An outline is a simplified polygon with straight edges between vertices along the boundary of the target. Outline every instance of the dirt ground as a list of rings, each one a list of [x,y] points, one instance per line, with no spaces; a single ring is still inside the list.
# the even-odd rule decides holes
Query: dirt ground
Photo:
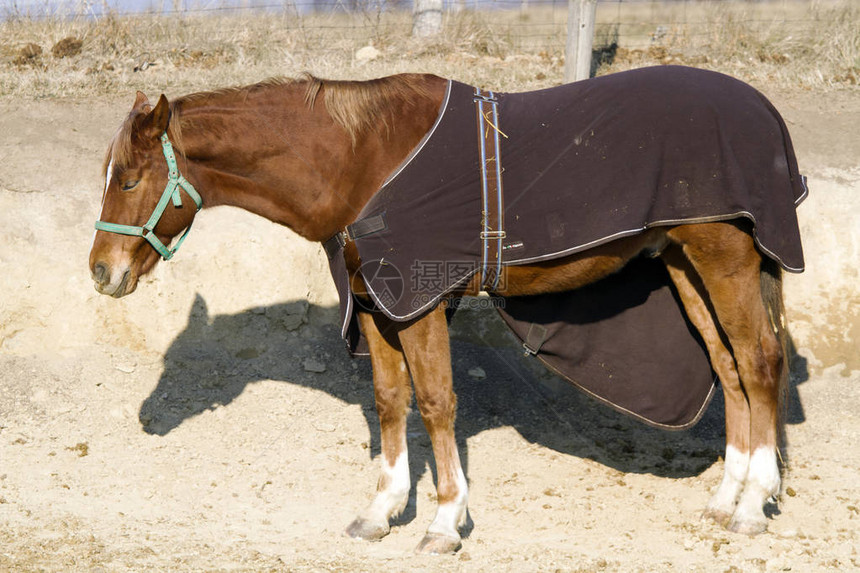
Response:
[[[858,550],[860,447],[860,290],[857,285],[860,250],[860,98],[857,91],[768,93],[789,123],[803,172],[809,175],[811,195],[799,210],[809,270],[785,278],[790,325],[798,351],[793,367],[788,432],[791,462],[779,506],[770,506],[770,532],[755,538],[732,534],[699,517],[722,472],[722,401],[718,395],[700,424],[686,432],[668,433],[647,428],[593,402],[523,357],[491,311],[463,311],[454,322],[453,357],[459,402],[458,437],[471,489],[470,518],[462,549],[454,556],[426,557],[412,554],[435,510],[430,444],[417,413],[409,418],[413,490],[407,510],[381,543],[364,543],[342,537],[342,531],[375,492],[379,438],[368,362],[349,358],[337,333],[335,295],[320,247],[244,212],[227,208],[203,212],[177,259],[159,267],[134,295],[118,301],[96,294],[88,274],[87,257],[100,198],[102,153],[134,95],[109,101],[0,99],[0,571],[382,571],[807,571],[860,569]]]

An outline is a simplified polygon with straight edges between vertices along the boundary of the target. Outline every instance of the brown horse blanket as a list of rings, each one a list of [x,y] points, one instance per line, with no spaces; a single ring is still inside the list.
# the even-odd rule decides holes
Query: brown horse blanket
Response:
[[[499,238],[501,265],[515,265],[560,258],[656,226],[741,219],[750,221],[757,247],[787,270],[800,273],[804,264],[795,209],[806,193],[785,123],[764,96],[747,84],[718,73],[682,67],[658,67],[624,72],[535,92],[489,94],[496,106],[480,128],[498,139],[498,172],[503,185],[503,235]],[[499,311],[529,352],[587,392],[644,421],[663,427],[686,427],[698,420],[713,390],[714,380],[703,346],[681,311],[661,263],[642,259],[602,282],[570,293],[498,300]],[[400,322],[420,316],[485,267],[487,205],[480,131],[476,125],[476,89],[452,80],[434,127],[369,202],[349,230],[362,258],[362,272],[377,310]],[[360,339],[343,258],[336,249],[327,249],[341,299],[343,334],[355,351]]]

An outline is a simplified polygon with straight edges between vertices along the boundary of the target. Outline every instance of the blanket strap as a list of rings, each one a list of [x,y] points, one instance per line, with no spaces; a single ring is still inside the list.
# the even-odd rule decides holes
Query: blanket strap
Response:
[[[547,328],[540,324],[532,323],[527,334],[526,339],[523,343],[524,353],[526,356],[531,355],[537,355],[539,352],[541,347],[548,337],[548,332]]]
[[[323,247],[329,259],[332,259],[340,249],[344,247],[349,241],[368,236],[372,234],[386,230],[388,228],[384,212],[379,214],[356,221],[323,242]]]
[[[499,286],[502,267],[502,243],[505,238],[501,159],[500,154],[500,136],[507,137],[499,128],[498,100],[492,91],[483,92],[480,88],[476,88],[474,97],[476,112],[482,181],[483,207],[480,237],[483,242],[483,251],[481,271],[481,284],[483,289],[489,292],[495,291]]]

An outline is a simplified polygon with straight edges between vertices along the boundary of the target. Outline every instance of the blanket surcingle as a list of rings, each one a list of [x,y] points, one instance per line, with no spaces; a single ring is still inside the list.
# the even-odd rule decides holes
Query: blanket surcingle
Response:
[[[503,267],[560,258],[656,226],[741,219],[749,220],[758,248],[788,271],[801,272],[804,265],[795,208],[806,195],[786,126],[774,107],[754,88],[720,73],[672,66],[628,71],[529,93],[491,94],[451,80],[436,123],[419,145],[370,200],[350,230],[362,260],[362,273],[377,310],[399,322],[419,317],[477,273],[486,272],[487,213],[481,129],[499,139],[496,161],[503,191],[503,234],[493,235]],[[700,339],[685,317],[661,262],[643,258],[633,262],[619,273],[584,289],[552,295],[499,299],[496,307],[527,350],[587,393],[650,424],[668,428],[685,428],[697,422],[712,395],[715,381]],[[354,352],[361,339],[343,256],[337,249],[328,249],[332,274],[340,294],[344,336]],[[493,113],[476,129],[476,96],[493,101]]]

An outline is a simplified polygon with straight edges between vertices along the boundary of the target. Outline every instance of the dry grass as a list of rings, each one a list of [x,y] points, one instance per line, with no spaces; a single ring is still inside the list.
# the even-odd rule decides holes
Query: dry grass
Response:
[[[306,70],[318,75],[342,78],[365,78],[405,71],[426,71],[504,90],[534,89],[562,83],[565,10],[536,7],[527,11],[465,12],[446,14],[444,33],[429,42],[410,39],[411,15],[402,11],[300,16],[293,12],[232,14],[190,13],[182,17],[114,15],[97,19],[41,19],[13,18],[0,22],[0,95],[32,97],[95,96],[131,93],[136,89],[177,94],[200,89],[247,83],[275,75],[294,75]],[[597,73],[661,63],[682,63],[724,71],[758,85],[814,89],[857,85],[860,74],[860,7],[855,0],[780,0],[768,3],[710,2],[603,4],[598,13],[597,43],[614,44]],[[380,55],[370,60],[356,58],[356,50],[369,45],[376,46]]]
[[[615,70],[640,64],[643,58],[661,63],[686,63],[725,72],[754,83],[793,87],[815,88],[857,85],[860,80],[860,3],[850,0],[825,2],[813,1],[754,2],[706,2],[693,5],[680,12],[662,14],[662,20],[642,14],[641,20],[668,22],[647,38],[641,25],[633,24],[620,31],[620,46],[631,45],[615,62]],[[635,41],[625,43],[625,34]],[[611,39],[612,28],[606,36]]]

